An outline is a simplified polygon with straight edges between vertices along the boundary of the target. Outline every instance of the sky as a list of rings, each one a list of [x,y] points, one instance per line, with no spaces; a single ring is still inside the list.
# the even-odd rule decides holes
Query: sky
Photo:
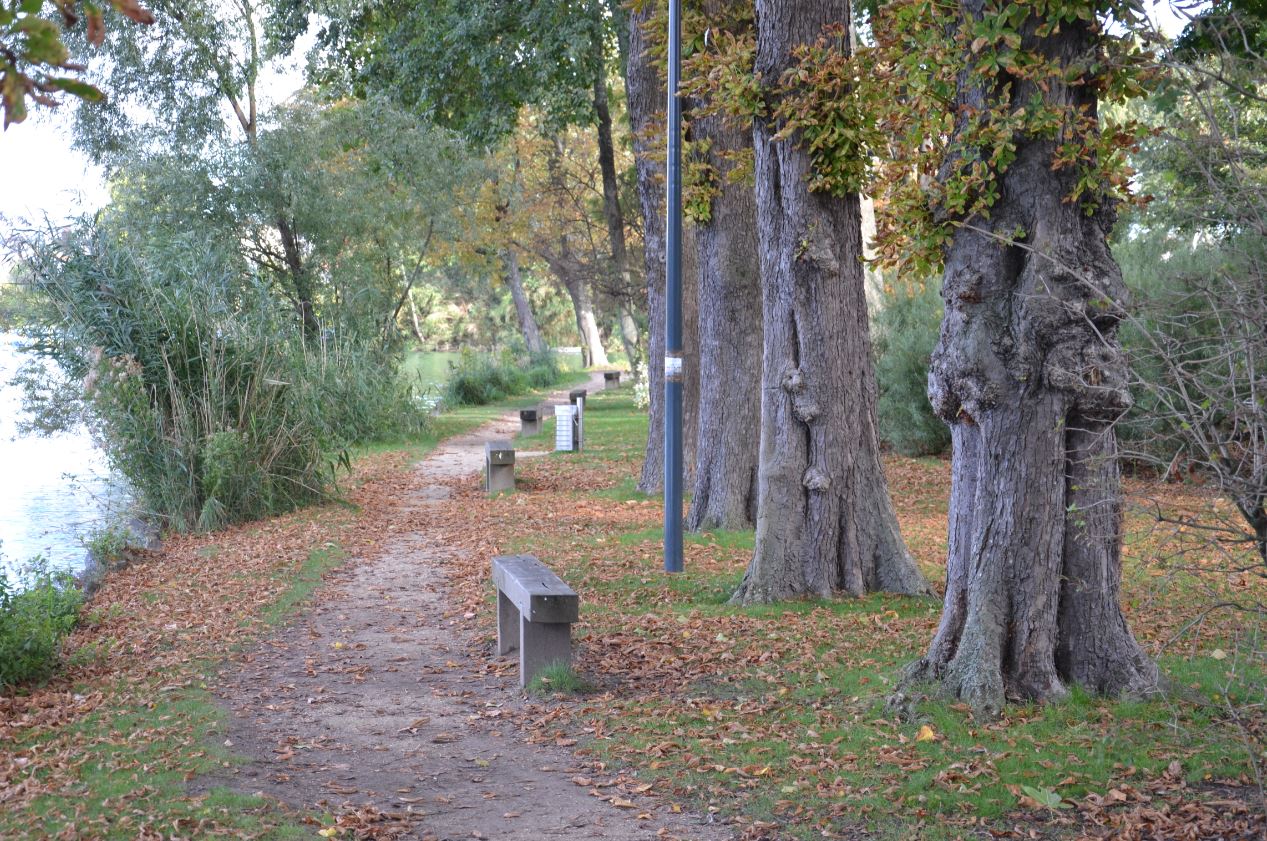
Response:
[[[72,104],[52,112],[35,108],[27,120],[0,133],[0,159],[4,164],[5,175],[0,183],[0,215],[9,218],[17,217],[38,218],[45,213],[60,219],[78,207],[96,208],[108,198],[102,172],[71,147],[69,131]]]

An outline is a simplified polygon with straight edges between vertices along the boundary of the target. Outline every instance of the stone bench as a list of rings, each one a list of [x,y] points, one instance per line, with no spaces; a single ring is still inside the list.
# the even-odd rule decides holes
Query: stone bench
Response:
[[[512,445],[507,441],[489,441],[485,447],[486,490],[490,494],[505,491],[513,491],[515,487],[514,467],[515,463],[515,451]]]
[[[498,592],[498,615],[497,654],[502,655],[518,649],[520,662],[520,686],[525,686],[543,669],[554,664],[569,665],[571,660],[571,624],[579,619],[579,596],[552,571],[532,555],[495,556],[492,561],[492,577]]]
[[[523,436],[529,436],[539,434],[541,430],[542,419],[540,410],[536,407],[521,409],[519,413],[521,424],[520,434]]]
[[[604,390],[612,389],[620,387],[621,375],[621,371],[608,371],[604,373]]]
[[[583,404],[584,401],[587,397],[587,389],[574,389],[569,392],[569,402],[573,405]]]

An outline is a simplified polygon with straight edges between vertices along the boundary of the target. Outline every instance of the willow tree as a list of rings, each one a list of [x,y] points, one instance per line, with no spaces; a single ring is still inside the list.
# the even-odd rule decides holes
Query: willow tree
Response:
[[[90,28],[89,37],[99,41],[101,53],[108,60],[99,64],[90,78],[111,95],[105,102],[94,96],[83,100],[75,116],[76,145],[98,163],[112,170],[138,158],[177,151],[190,156],[207,155],[229,144],[240,144],[248,156],[257,153],[262,130],[260,117],[269,105],[260,78],[291,52],[292,38],[278,26],[276,5],[268,0],[243,0],[229,5],[205,0],[153,0],[145,4],[147,27],[115,27],[105,32]],[[285,290],[307,335],[314,338],[322,329],[317,310],[322,277],[308,261],[310,249],[287,206],[288,185],[278,182],[267,187],[278,198],[269,212],[267,245],[275,258],[261,267]],[[131,0],[118,6],[141,9]]]
[[[923,594],[928,588],[902,542],[880,459],[876,419],[876,387],[871,359],[864,282],[858,186],[864,154],[852,80],[832,81],[832,72],[849,63],[849,3],[844,0],[758,0],[753,75],[736,97],[752,107],[760,266],[763,289],[763,369],[756,541],[754,556],[733,601],[747,603],[878,590]],[[729,53],[741,62],[747,52],[738,40]]]
[[[949,7],[919,0],[889,6],[877,30],[888,59],[889,83],[900,81],[905,97],[888,116],[890,126],[908,141],[888,172],[887,254],[906,254],[910,266],[944,264],[942,291],[945,313],[929,376],[929,400],[952,431],[953,450],[946,594],[942,622],[926,656],[912,667],[912,677],[934,681],[984,714],[996,714],[1009,697],[1042,701],[1061,697],[1070,683],[1105,695],[1152,692],[1158,685],[1158,671],[1131,634],[1119,606],[1121,497],[1113,423],[1130,404],[1126,364],[1116,335],[1127,293],[1107,243],[1118,189],[1126,183],[1120,160],[1135,138],[1134,127],[1102,121],[1098,101],[1140,92],[1147,58],[1104,21],[1115,17],[1128,33],[1134,14],[1129,2],[964,0]]]

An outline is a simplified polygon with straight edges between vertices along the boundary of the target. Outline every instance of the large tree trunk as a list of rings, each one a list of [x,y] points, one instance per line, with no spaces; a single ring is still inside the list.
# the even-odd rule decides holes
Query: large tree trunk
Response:
[[[946,310],[930,371],[929,395],[938,414],[951,426],[954,441],[947,586],[943,618],[927,655],[910,669],[914,679],[941,681],[946,691],[986,715],[996,715],[1008,698],[1042,701],[1063,697],[1070,682],[1107,695],[1156,691],[1159,672],[1130,634],[1119,606],[1121,502],[1113,422],[1129,405],[1126,365],[1116,334],[1126,290],[1106,242],[1113,215],[1105,210],[1089,215],[1081,203],[1068,201],[1077,173],[1051,168],[1057,140],[1017,137],[1016,159],[999,177],[1000,196],[988,220],[974,217],[958,228],[947,250],[942,293]],[[1032,82],[964,80],[958,101],[979,110],[1044,96],[1095,118],[1094,86],[1049,84],[1043,92]],[[1057,35],[1038,39],[1030,20],[1023,46],[1067,62],[1089,55],[1094,41],[1085,24],[1063,22]],[[961,4],[964,15],[980,18],[981,0]],[[1019,230],[1025,238],[1013,245],[1008,238]],[[964,107],[957,130],[965,129]]]
[[[507,249],[503,254],[503,260],[506,270],[508,283],[526,346],[529,352],[534,354],[544,352],[546,348],[530,304],[522,283],[518,255],[513,249]]]
[[[700,403],[701,381],[698,292],[699,272],[699,256],[698,241],[691,226],[683,231],[682,248],[682,358],[683,376],[682,395],[683,487],[694,486],[699,434],[698,416]]]
[[[663,129],[657,118],[664,105],[664,89],[649,52],[644,27],[655,11],[655,3],[635,4],[628,17],[628,47],[627,98],[637,177],[637,190],[643,218],[644,264],[649,330],[647,370],[650,405],[648,431],[643,463],[637,487],[643,493],[654,493],[663,487],[664,455],[664,368],[665,344],[665,250],[664,185],[660,175],[664,164],[657,160],[657,151],[663,144]]]
[[[756,201],[753,186],[730,179],[727,154],[751,147],[752,131],[728,124],[722,116],[697,117],[692,124],[693,139],[708,143],[708,162],[719,175],[720,191],[712,201],[710,220],[695,227],[698,250],[698,341],[700,374],[694,488],[686,525],[689,530],[750,528],[755,521],[762,361],[761,290],[756,237]]]
[[[863,275],[859,199],[856,194],[843,199],[809,191],[810,160],[798,137],[774,139],[781,126],[760,118],[754,124],[755,166],[763,300],[764,347],[758,511],[754,557],[733,601],[750,603],[880,590],[916,594],[929,589],[902,542],[880,460],[876,420],[876,387],[871,360]],[[850,6],[843,0],[758,0],[757,72],[765,79],[780,79],[795,46],[817,41],[825,25],[848,23]]]

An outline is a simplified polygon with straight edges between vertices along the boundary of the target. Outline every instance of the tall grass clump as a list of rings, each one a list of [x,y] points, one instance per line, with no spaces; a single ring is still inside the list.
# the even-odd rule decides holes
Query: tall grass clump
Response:
[[[451,372],[444,391],[443,400],[448,405],[483,405],[529,391],[548,388],[558,383],[562,377],[562,371],[554,355],[549,352],[534,354],[520,360],[511,352],[495,356],[464,350],[458,360],[451,364]]]
[[[934,415],[926,394],[930,356],[936,344],[943,309],[936,282],[927,282],[916,288],[886,286],[881,307],[875,316],[873,348],[879,389],[877,410],[882,439],[898,452],[908,455],[930,455],[945,452],[950,447],[950,436],[946,425]]]
[[[351,341],[304,339],[290,307],[233,252],[193,240],[129,241],[96,224],[35,243],[24,265],[31,275],[41,315],[26,331],[36,353],[55,362],[64,387],[78,391],[96,435],[114,467],[130,482],[142,508],[164,526],[177,530],[208,530],[289,510],[325,497],[332,489],[344,445],[379,432],[408,433],[422,423],[423,411],[410,402],[390,361]],[[59,389],[28,389],[33,402]]]
[[[64,638],[76,625],[83,598],[70,573],[51,570],[42,559],[36,558],[26,568],[22,590],[0,571],[0,692],[22,684],[45,679],[54,673],[60,661],[61,645]]]

